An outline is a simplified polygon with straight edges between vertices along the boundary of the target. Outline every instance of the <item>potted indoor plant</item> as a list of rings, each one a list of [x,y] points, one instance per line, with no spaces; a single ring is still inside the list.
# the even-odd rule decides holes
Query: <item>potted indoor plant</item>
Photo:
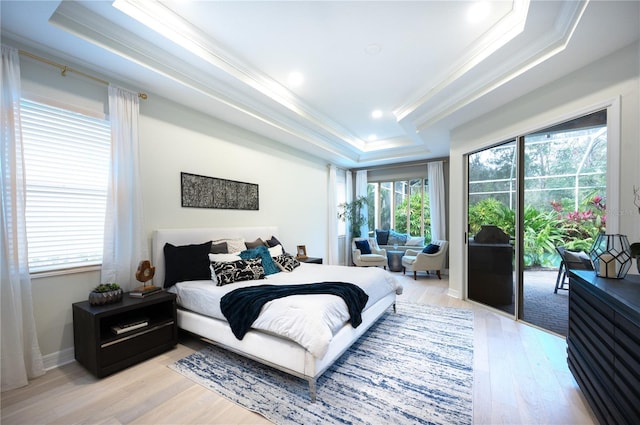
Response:
[[[362,225],[365,223],[365,218],[363,208],[368,203],[367,197],[363,196],[354,200],[353,202],[345,203],[338,205],[343,210],[338,213],[338,218],[343,221],[348,221],[350,225],[350,230],[352,237],[362,237],[361,232]]]
[[[97,286],[93,289],[89,295],[89,303],[92,305],[101,305],[113,303],[120,301],[123,297],[123,291],[121,287],[116,283],[104,283]]]

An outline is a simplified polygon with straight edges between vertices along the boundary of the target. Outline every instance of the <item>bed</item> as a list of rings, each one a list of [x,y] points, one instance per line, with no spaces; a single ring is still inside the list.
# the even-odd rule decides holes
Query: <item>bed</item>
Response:
[[[302,263],[292,271],[270,274],[265,279],[239,282],[219,287],[209,279],[180,282],[166,289],[177,294],[178,310],[178,327],[199,336],[212,343],[234,352],[308,381],[311,402],[316,400],[316,379],[323,373],[373,324],[391,307],[395,308],[396,294],[401,294],[402,288],[391,274],[380,268],[366,268],[323,265]],[[327,281],[349,282],[363,289],[368,294],[368,299],[361,313],[361,324],[355,328],[349,322],[345,302],[333,295],[295,295],[272,301],[264,305],[258,319],[241,340],[236,337],[225,317],[220,312],[219,298],[239,286],[270,285],[286,285]],[[279,234],[276,226],[258,227],[163,229],[154,231],[152,239],[152,261],[156,269],[153,283],[163,288],[166,274],[164,249],[165,245],[182,246],[226,239],[253,241],[259,238],[265,241]],[[327,325],[331,329],[331,333],[315,330],[318,316],[331,316]],[[330,312],[310,313],[311,307],[320,304],[325,305]],[[300,323],[314,332],[287,329],[293,323]],[[305,333],[323,336],[311,340]],[[293,317],[301,312],[305,312],[305,317]]]

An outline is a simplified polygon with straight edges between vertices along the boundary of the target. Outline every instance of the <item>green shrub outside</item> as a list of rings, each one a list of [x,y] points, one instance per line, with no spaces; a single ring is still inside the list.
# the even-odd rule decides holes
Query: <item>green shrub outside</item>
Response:
[[[563,246],[568,249],[588,251],[599,233],[606,231],[606,217],[604,200],[593,191],[584,197],[577,211],[567,211],[563,205],[571,205],[573,200],[552,201],[547,207],[529,205],[525,206],[524,215],[524,261],[525,267],[557,267],[560,260],[555,249],[556,246]],[[482,225],[495,225],[514,238],[515,234],[515,211],[496,199],[488,198],[480,201],[469,207],[469,217],[470,235],[474,235],[480,230]]]

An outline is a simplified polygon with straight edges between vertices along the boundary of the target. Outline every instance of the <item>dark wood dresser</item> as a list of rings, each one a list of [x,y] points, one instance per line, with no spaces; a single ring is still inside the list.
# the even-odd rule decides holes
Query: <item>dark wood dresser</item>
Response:
[[[627,275],[627,279],[607,279],[597,277],[594,271],[570,271],[569,312],[569,324],[567,340],[568,365],[595,414],[601,424],[640,424],[640,275]]]

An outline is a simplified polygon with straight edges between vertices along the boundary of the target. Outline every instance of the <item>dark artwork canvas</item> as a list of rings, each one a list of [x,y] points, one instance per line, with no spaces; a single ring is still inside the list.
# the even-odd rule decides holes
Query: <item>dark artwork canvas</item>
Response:
[[[182,207],[225,209],[259,210],[259,193],[257,184],[247,183],[198,175],[181,172],[181,177],[182,199]]]

